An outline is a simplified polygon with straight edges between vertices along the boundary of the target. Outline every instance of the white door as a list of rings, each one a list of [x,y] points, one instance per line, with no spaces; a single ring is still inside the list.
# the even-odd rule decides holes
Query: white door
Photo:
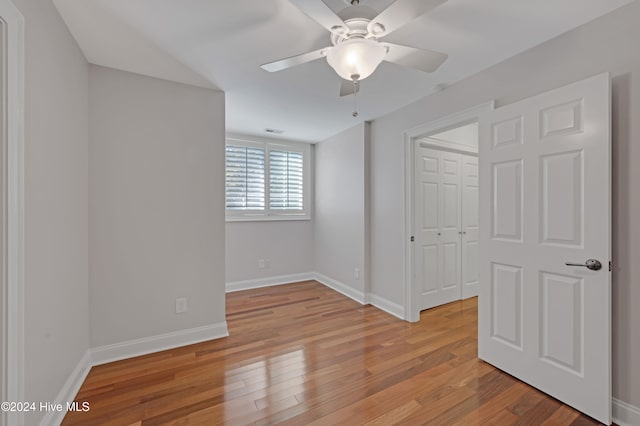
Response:
[[[479,177],[478,158],[466,155],[462,155],[462,224],[461,253],[462,283],[461,287],[462,295],[462,299],[478,296],[478,280],[479,214],[478,210],[479,196],[479,190],[478,183]]]
[[[461,274],[460,267],[460,246],[461,196],[460,191],[461,155],[425,148],[417,143],[416,150],[416,177],[418,178],[416,196],[416,239],[415,262],[416,280],[420,288],[419,308],[422,310],[459,300],[461,296],[460,289]]]
[[[610,231],[611,224],[610,135],[610,82],[608,74],[604,74],[488,112],[480,118],[480,285],[479,312],[479,357],[503,370],[606,424],[610,423],[611,386]],[[565,261],[583,265],[589,258],[599,261],[603,267],[568,266]]]

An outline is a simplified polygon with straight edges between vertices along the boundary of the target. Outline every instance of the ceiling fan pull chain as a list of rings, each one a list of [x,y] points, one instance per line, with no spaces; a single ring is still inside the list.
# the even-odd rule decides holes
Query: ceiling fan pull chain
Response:
[[[354,99],[354,110],[352,114],[353,118],[358,117],[357,104],[357,97],[356,84],[354,84],[354,95],[353,93]]]
[[[354,110],[352,114],[354,118],[358,117],[357,104],[357,96],[358,88],[359,80],[358,82],[359,76],[358,74],[352,76],[353,82],[353,86],[354,106]]]

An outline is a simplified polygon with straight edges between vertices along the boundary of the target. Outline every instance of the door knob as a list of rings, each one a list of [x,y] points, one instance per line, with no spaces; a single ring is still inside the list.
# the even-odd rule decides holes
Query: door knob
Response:
[[[600,261],[593,259],[589,259],[584,263],[580,263],[566,262],[565,265],[568,266],[572,266],[585,267],[591,270],[596,271],[600,270],[602,267],[602,265]]]

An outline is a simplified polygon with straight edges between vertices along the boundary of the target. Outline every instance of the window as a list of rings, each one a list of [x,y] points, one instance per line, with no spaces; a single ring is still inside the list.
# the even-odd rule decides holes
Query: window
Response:
[[[264,149],[259,148],[231,145],[226,145],[226,208],[232,210],[263,210],[265,206],[265,153]]]
[[[235,221],[248,220],[284,220],[309,219],[309,156],[310,150],[309,145],[289,142],[262,142],[228,138],[226,144],[226,181],[225,200],[227,220]]]

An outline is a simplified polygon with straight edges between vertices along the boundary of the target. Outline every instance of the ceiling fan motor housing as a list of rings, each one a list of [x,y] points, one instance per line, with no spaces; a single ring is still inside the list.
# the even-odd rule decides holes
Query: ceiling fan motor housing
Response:
[[[347,40],[355,38],[370,38],[367,26],[370,21],[368,19],[360,18],[346,19],[344,23],[348,26],[348,30],[344,34],[340,34],[332,33],[330,37],[331,41],[334,46],[339,44]]]

